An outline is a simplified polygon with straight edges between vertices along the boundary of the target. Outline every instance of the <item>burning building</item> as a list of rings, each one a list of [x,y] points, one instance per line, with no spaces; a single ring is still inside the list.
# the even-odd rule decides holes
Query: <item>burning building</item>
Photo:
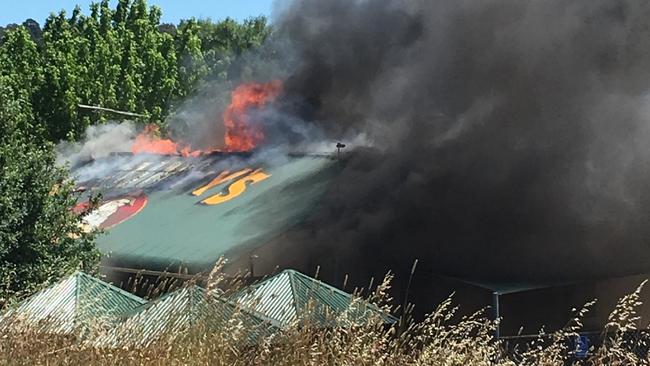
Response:
[[[125,280],[126,276],[146,269],[149,273],[184,270],[193,274],[211,269],[218,259],[224,255],[232,264],[230,271],[248,270],[255,250],[275,240],[291,227],[298,225],[308,217],[330,189],[331,178],[340,167],[340,155],[280,152],[256,149],[266,136],[259,115],[282,91],[282,83],[276,80],[265,83],[245,83],[233,89],[230,103],[221,115],[224,127],[223,138],[199,149],[182,138],[173,139],[156,125],[147,125],[137,134],[123,131],[133,129],[131,125],[118,125],[101,133],[97,141],[87,141],[79,151],[93,150],[111,140],[111,134],[117,136],[108,145],[124,145],[126,149],[76,159],[72,173],[82,193],[74,210],[83,214],[84,230],[103,230],[97,241],[100,250],[106,255],[102,264],[105,271],[114,279]],[[87,213],[92,197],[102,197],[97,206]]]
[[[284,83],[270,82],[239,88],[246,97],[224,110],[224,144],[197,148],[148,130],[128,156],[111,155],[75,169],[78,182],[104,192],[105,202],[87,224],[108,228],[108,234],[98,240],[113,267],[136,268],[184,263],[198,271],[223,254],[230,255],[232,267],[248,268],[251,254],[257,254],[255,271],[272,272],[275,266],[297,268],[311,274],[319,264],[331,284],[343,284],[346,273],[357,286],[390,270],[396,271],[396,291],[425,311],[454,289],[463,288],[469,303],[489,305],[492,291],[504,293],[647,273],[650,195],[648,93],[650,83],[647,22],[650,6],[640,1],[426,1],[305,1],[294,2],[278,17],[275,30],[291,70],[283,72]],[[313,140],[326,141],[332,153],[338,140],[347,144],[349,152],[337,160],[330,156],[247,153],[258,142],[294,147],[304,130],[318,130]],[[414,259],[419,260],[410,291],[405,290]],[[272,101],[274,113],[264,113]],[[349,143],[357,138],[369,143]]]
[[[278,236],[288,226],[294,225],[314,207],[327,188],[327,184],[334,165],[331,158],[319,156],[293,156],[274,163],[262,163],[240,156],[216,154],[198,157],[171,156],[145,154],[133,156],[115,156],[102,160],[97,160],[76,170],[80,183],[87,188],[86,194],[100,193],[103,199],[98,208],[84,218],[89,227],[106,229],[106,233],[98,238],[99,249],[108,254],[107,265],[135,270],[144,268],[154,270],[177,269],[182,265],[193,273],[210,269],[220,256],[246,253]],[[84,180],[84,174],[103,164],[110,165],[99,179]],[[82,199],[79,209],[86,205]]]

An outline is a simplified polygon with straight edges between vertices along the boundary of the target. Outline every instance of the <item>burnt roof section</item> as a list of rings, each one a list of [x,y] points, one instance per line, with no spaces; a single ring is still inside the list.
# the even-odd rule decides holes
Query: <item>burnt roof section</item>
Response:
[[[98,247],[108,256],[107,264],[119,267],[157,269],[177,268],[181,264],[194,273],[207,269],[221,256],[235,257],[248,250],[262,245],[303,220],[322,197],[335,170],[333,160],[326,156],[278,156],[262,159],[249,155],[216,154],[194,158],[145,154],[141,155],[115,155],[79,166],[72,171],[79,185],[84,188],[81,202],[90,194],[101,194],[104,205],[97,221],[104,219],[101,215],[110,216],[130,204],[124,197],[146,197],[146,204],[139,203],[143,207],[107,230],[98,239]]]

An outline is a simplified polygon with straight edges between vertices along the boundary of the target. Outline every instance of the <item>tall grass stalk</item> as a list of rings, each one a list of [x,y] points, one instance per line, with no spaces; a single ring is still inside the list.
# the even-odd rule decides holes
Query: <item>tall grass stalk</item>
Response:
[[[494,338],[497,321],[488,318],[484,310],[458,319],[456,307],[451,296],[421,321],[407,319],[388,326],[379,314],[364,316],[364,322],[357,321],[359,311],[369,301],[386,312],[394,311],[389,293],[392,276],[388,276],[364,297],[355,297],[347,311],[332,315],[337,326],[329,327],[310,321],[309,313],[278,332],[265,332],[246,321],[247,309],[237,309],[224,318],[223,313],[211,313],[208,307],[190,322],[168,321],[174,327],[166,328],[147,346],[125,344],[118,347],[99,347],[93,341],[112,329],[104,324],[84,324],[84,331],[65,335],[52,334],[33,324],[22,324],[18,318],[4,326],[0,335],[0,365],[67,365],[71,364],[128,365],[563,365],[572,363],[571,341],[582,328],[582,320],[593,305],[593,301],[577,311],[565,328],[551,334],[540,332],[538,338],[524,346],[507,352],[503,342]],[[635,292],[622,298],[611,312],[603,333],[604,342],[590,350],[588,359],[580,362],[589,365],[629,365],[650,363],[641,350],[645,349],[645,337],[629,337],[637,332],[639,299],[643,283]],[[220,287],[224,282],[220,263],[208,276],[206,302],[214,296],[227,296]],[[135,339],[140,336],[134,328],[131,335]],[[185,317],[182,311],[173,316]]]

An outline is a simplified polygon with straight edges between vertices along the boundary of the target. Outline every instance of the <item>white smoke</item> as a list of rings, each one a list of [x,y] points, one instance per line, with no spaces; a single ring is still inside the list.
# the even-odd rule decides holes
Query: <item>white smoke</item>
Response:
[[[62,165],[67,164],[74,166],[80,163],[101,158],[106,157],[112,153],[117,153],[130,152],[136,135],[136,128],[132,122],[127,121],[120,123],[109,123],[87,127],[84,140],[75,143],[65,142],[61,142],[57,147],[57,163]]]

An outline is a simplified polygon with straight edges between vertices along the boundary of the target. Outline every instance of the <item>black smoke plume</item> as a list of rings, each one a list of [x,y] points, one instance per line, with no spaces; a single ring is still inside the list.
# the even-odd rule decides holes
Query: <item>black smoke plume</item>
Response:
[[[298,244],[290,251],[310,257],[309,263],[326,265],[333,258],[338,272],[374,273],[390,268],[408,272],[415,257],[421,261],[418,270],[452,276],[497,288],[539,285],[648,271],[650,263],[650,3],[639,0],[409,0],[296,0],[277,16],[275,38],[285,40],[296,64],[285,84],[285,95],[280,104],[284,113],[321,128],[331,141],[365,133],[373,145],[347,154],[328,197],[305,225],[291,234]]]

